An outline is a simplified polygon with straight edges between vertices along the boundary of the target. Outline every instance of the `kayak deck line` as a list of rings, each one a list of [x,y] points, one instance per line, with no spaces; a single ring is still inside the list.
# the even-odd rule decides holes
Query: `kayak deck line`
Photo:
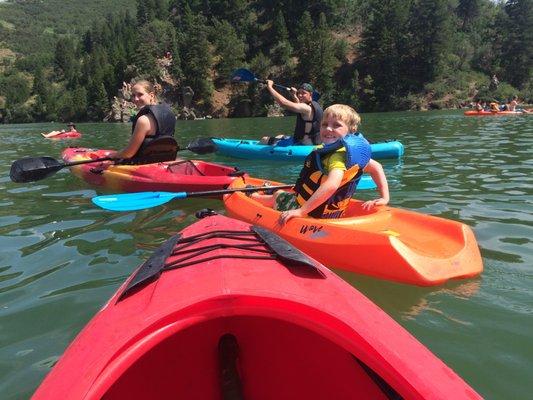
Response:
[[[147,261],[143,263],[121,295],[120,299],[124,298],[131,290],[159,277],[162,272],[199,264],[221,258],[233,258],[250,259],[277,260],[287,267],[302,266],[309,268],[322,275],[316,267],[316,263],[306,255],[278,236],[261,227],[253,226],[248,231],[228,230],[216,230],[187,237],[177,234],[169,239],[157,249]],[[230,243],[190,247],[203,241],[215,238],[222,238],[235,241],[246,241],[251,242],[246,244]],[[230,252],[211,255],[207,255],[221,249],[238,249],[250,251],[254,254],[246,255],[236,255]],[[170,256],[176,257],[172,262],[165,263]],[[207,254],[205,258],[199,257]]]

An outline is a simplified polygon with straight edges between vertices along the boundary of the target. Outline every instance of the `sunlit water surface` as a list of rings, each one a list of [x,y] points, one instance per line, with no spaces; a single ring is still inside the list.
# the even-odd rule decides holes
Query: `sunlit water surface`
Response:
[[[533,117],[465,117],[459,112],[428,112],[424,113],[392,113],[363,115],[362,131],[373,141],[398,139],[405,145],[406,153],[401,161],[391,160],[383,162],[391,185],[392,205],[465,222],[473,227],[482,251],[485,270],[480,278],[453,282],[440,287],[424,288],[392,283],[338,271],[341,276],[374,301],[458,373],[483,396],[489,399],[529,399],[533,390],[532,378],[533,287],[532,170]],[[59,156],[64,146],[82,146],[100,148],[119,148],[127,142],[130,128],[128,124],[78,124],[82,139],[56,142],[43,139],[39,132],[62,128],[57,124],[30,124],[26,125],[0,125],[0,275],[0,399],[27,399],[74,337],[132,271],[164,240],[195,220],[194,211],[207,207],[223,212],[222,202],[214,200],[179,200],[158,208],[119,214],[96,209],[89,198],[104,191],[91,188],[64,169],[48,179],[33,183],[15,184],[8,179],[11,161],[27,156]],[[178,122],[177,131],[182,145],[197,136],[218,136],[255,138],[268,134],[292,131],[293,118],[255,118]],[[289,182],[297,176],[299,166],[295,164],[236,160],[214,154],[196,157],[238,166],[254,175]],[[358,197],[370,198],[375,192],[364,191]]]

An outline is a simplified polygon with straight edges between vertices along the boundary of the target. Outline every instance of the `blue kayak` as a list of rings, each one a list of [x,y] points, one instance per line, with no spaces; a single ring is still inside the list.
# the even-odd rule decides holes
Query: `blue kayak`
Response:
[[[303,161],[307,155],[311,152],[314,146],[306,145],[294,145],[284,146],[279,144],[275,145],[268,145],[260,144],[258,140],[235,139],[221,138],[211,138],[217,144],[217,152],[220,154],[237,158],[248,159],[280,160],[289,161]],[[404,147],[400,141],[384,142],[371,144],[372,154],[372,159],[398,158],[404,154]]]

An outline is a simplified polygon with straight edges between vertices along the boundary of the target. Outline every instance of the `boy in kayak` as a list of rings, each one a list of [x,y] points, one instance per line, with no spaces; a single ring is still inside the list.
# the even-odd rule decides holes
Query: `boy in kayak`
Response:
[[[291,87],[291,92],[293,97],[293,101],[289,100],[274,89],[272,80],[267,80],[267,89],[278,104],[285,109],[297,113],[297,118],[294,133],[290,141],[287,145],[295,145],[299,144],[306,145],[321,144],[319,133],[320,129],[319,125],[322,118],[323,111],[320,105],[312,99],[314,89],[310,83],[304,83],[297,89]],[[264,144],[274,144],[283,139],[288,139],[284,135],[279,135],[275,137],[264,137],[259,141]]]
[[[307,157],[294,188],[294,192],[288,192],[280,190],[271,195],[253,193],[252,197],[267,206],[282,211],[279,221],[281,226],[292,218],[308,216],[319,218],[338,218],[342,217],[355,190],[357,184],[364,172],[368,172],[372,177],[378,188],[381,197],[363,203],[363,209],[369,209],[375,206],[388,204],[389,200],[388,183],[381,164],[370,158],[371,152],[369,142],[356,131],[361,118],[352,107],[340,104],[336,104],[326,108],[320,127],[320,136],[323,144],[318,146]]]
[[[71,123],[67,124],[67,130],[64,129],[60,131],[54,131],[44,134],[46,133],[41,133],[42,136],[46,138],[50,138],[61,134],[69,132],[73,132],[78,133],[76,129],[76,127],[74,123],[70,122]]]

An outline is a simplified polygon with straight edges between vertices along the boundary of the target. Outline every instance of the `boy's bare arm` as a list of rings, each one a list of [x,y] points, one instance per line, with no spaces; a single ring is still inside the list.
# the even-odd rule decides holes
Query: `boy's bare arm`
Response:
[[[341,169],[334,169],[328,174],[327,178],[304,204],[302,207],[295,210],[283,211],[279,219],[280,226],[282,225],[292,218],[297,217],[302,217],[306,215],[328,199],[328,198],[332,196],[339,187],[342,181],[345,172]]]
[[[388,184],[382,165],[378,162],[372,159],[371,159],[365,168],[364,171],[370,174],[370,175],[376,184],[381,197],[377,199],[367,201],[363,205],[363,209],[369,209],[377,205],[387,205],[390,199]]]

